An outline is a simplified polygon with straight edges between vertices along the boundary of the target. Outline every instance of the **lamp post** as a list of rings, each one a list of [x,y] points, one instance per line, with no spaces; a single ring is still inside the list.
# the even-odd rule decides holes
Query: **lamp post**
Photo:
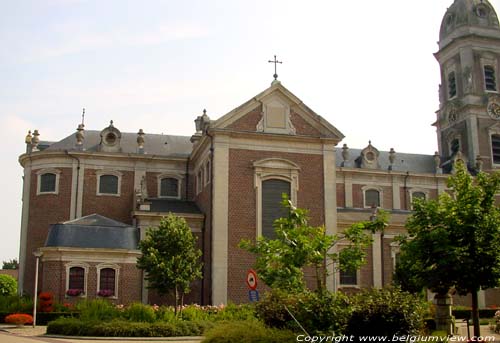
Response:
[[[383,229],[380,233],[380,260],[381,266],[380,264],[381,276],[381,287],[384,287],[384,268],[384,233]],[[377,221],[378,217],[378,207],[373,206],[373,208],[372,213],[370,217],[370,221],[373,223]]]
[[[39,261],[41,256],[42,256],[42,253],[39,249],[33,253],[36,258],[35,273],[35,278],[34,295],[33,316],[33,328],[37,327],[36,326],[37,305],[38,282]]]

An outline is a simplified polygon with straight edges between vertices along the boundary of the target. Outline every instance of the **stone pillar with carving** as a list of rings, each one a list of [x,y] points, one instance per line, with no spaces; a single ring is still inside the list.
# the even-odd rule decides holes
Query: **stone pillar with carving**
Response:
[[[436,310],[435,315],[436,326],[436,330],[441,331],[445,331],[448,335],[452,335],[454,333],[452,313],[452,296],[449,294],[441,295],[443,294],[436,294],[434,298],[434,302]]]

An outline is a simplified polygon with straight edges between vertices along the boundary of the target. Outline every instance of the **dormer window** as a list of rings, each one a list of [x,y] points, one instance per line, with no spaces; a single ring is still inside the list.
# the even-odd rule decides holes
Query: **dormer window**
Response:
[[[457,94],[456,78],[454,70],[448,74],[448,93],[449,99],[450,99],[454,98]]]
[[[485,89],[488,91],[497,91],[496,79],[495,70],[494,66],[490,65],[484,65],[484,75]]]
[[[382,197],[383,199],[382,193],[383,193],[381,188],[377,187],[369,186],[364,186],[363,188],[362,186],[363,196],[363,207],[365,208],[382,207]]]
[[[105,138],[107,144],[109,145],[113,145],[115,144],[117,139],[116,135],[112,132],[111,132],[107,134]]]

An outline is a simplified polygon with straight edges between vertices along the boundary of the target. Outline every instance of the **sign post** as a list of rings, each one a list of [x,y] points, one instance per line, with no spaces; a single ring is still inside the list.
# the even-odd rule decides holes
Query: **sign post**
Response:
[[[247,272],[246,281],[247,285],[249,288],[249,298],[250,302],[254,302],[259,301],[259,293],[256,288],[257,288],[257,275],[255,271],[251,269]]]

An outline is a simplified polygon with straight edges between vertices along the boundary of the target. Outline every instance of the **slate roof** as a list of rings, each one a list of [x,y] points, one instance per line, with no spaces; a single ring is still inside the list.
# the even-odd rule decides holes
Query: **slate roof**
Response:
[[[179,200],[171,199],[165,199],[151,198],[147,200],[151,203],[150,212],[170,212],[174,213],[197,214],[203,214],[195,203],[195,202]]]
[[[434,155],[413,154],[396,152],[396,159],[392,169],[395,171],[421,173],[435,173]],[[379,170],[387,171],[390,164],[389,161],[389,151],[380,151],[380,155],[378,159],[380,167]],[[350,159],[349,157],[350,167],[356,168],[360,168],[359,164],[355,161],[361,154],[362,149],[357,149],[349,148]],[[341,147],[336,149],[336,163],[337,167],[340,167],[343,161]]]
[[[174,157],[188,157],[192,150],[192,144],[189,136],[182,136],[155,134],[146,133],[144,137],[145,143],[144,149],[145,154]],[[93,152],[98,151],[98,147],[101,141],[100,135],[101,131],[93,130],[84,130],[85,137],[83,147],[86,151]],[[121,132],[121,140],[120,145],[123,153],[137,153],[137,133]],[[45,148],[46,151],[76,150],[76,139],[74,133],[59,141],[52,143],[49,147]]]
[[[139,229],[97,214],[93,214],[84,217],[62,223],[51,225],[45,245],[47,247],[66,247],[89,248],[122,249],[133,250],[137,249],[139,238]]]

